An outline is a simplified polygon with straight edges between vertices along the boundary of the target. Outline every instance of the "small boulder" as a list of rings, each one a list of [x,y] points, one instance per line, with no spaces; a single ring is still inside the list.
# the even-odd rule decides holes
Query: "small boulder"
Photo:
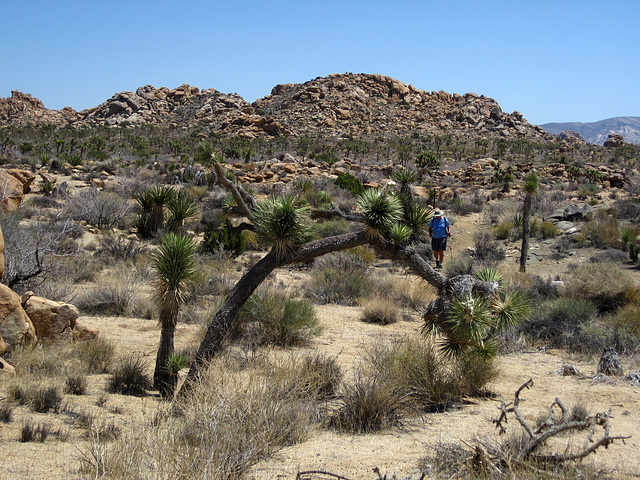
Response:
[[[24,309],[31,320],[36,332],[37,336],[41,341],[45,339],[50,340],[70,339],[72,335],[72,331],[76,325],[77,320],[79,313],[76,307],[70,304],[59,302],[36,296],[28,293],[23,296],[22,300]]]
[[[10,351],[21,345],[27,347],[34,346],[37,341],[36,333],[32,323],[22,306],[20,297],[5,285],[0,284],[0,335],[6,344],[6,350]]]
[[[72,337],[74,341],[87,341],[92,340],[98,336],[99,330],[89,327],[82,322],[78,320],[75,322],[75,326],[72,330]]]

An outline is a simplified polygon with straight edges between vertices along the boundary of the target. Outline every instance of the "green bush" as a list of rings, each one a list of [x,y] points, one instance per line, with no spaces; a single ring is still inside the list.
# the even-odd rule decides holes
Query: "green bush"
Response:
[[[253,340],[260,344],[268,344],[282,346],[292,346],[306,343],[311,337],[319,332],[319,327],[312,303],[307,300],[300,300],[292,298],[287,294],[269,287],[265,287],[258,290],[252,295],[239,312],[237,317],[244,330],[254,336]]]
[[[335,181],[335,185],[341,188],[345,189],[349,191],[355,196],[359,196],[365,191],[365,187],[359,179],[353,175],[347,172],[343,173],[341,171],[338,175]]]
[[[346,251],[333,253],[317,258],[314,262],[310,279],[307,285],[307,295],[315,301],[322,304],[331,303],[346,305],[356,305],[359,299],[370,295],[374,291],[375,282],[368,270],[370,258],[366,249],[353,249]]]
[[[540,341],[553,348],[558,348],[584,352],[597,352],[602,346],[605,341],[603,335],[592,328],[592,324],[597,319],[598,309],[592,301],[581,298],[560,298],[550,302],[542,308],[538,308],[530,320],[523,325],[524,333],[535,341]]]
[[[603,262],[599,263],[587,263],[576,266],[567,279],[565,297],[588,300],[595,303],[600,313],[611,312],[624,305],[638,290],[632,279],[623,269],[619,263]]]
[[[245,252],[246,248],[247,238],[244,231],[234,231],[230,222],[228,219],[223,227],[217,228],[213,226],[208,226],[205,231],[201,247],[202,253],[213,253],[221,250],[230,252],[236,257]]]
[[[320,238],[347,233],[351,231],[351,228],[349,224],[345,219],[341,218],[337,218],[335,219],[327,220],[320,222],[316,224],[317,231]]]

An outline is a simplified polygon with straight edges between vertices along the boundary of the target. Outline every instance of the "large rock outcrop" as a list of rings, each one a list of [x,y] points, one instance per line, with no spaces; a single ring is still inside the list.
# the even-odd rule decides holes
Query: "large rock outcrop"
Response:
[[[30,319],[22,306],[21,300],[19,296],[5,285],[0,284],[0,336],[4,342],[5,346],[4,351],[0,350],[0,356],[7,352],[21,346],[29,347],[35,345],[37,341],[35,329]]]
[[[376,74],[358,74],[344,73],[320,77],[302,84],[284,84],[275,86],[270,94],[250,104],[237,94],[224,94],[212,88],[204,90],[185,84],[173,89],[148,85],[138,88],[135,92],[127,91],[118,93],[100,105],[79,112],[46,110],[38,99],[13,91],[11,99],[0,99],[0,125],[13,125],[47,123],[81,126],[130,126],[153,125],[180,127],[203,127],[216,132],[253,138],[261,136],[315,134],[341,136],[345,134],[387,136],[414,134],[429,135],[482,136],[486,138],[514,138],[520,136],[539,139],[551,136],[539,127],[529,124],[519,112],[504,113],[496,101],[482,95],[467,93],[463,95],[421,90],[390,77]]]

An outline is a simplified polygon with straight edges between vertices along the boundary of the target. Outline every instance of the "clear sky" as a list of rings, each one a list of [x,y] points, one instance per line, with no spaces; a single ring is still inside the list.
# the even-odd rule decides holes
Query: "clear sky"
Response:
[[[366,0],[236,0],[219,1],[111,0],[0,0],[0,97],[8,97],[14,89],[41,99],[47,108],[60,109],[67,105],[79,110],[98,105],[116,93],[148,84],[174,88],[184,83],[241,95],[249,102],[266,95],[279,83],[300,83],[333,73],[377,73],[393,77],[422,90],[455,93],[475,92],[496,99],[506,113],[518,110],[532,123],[577,121],[590,122],[618,116],[640,116],[640,0],[448,0]]]

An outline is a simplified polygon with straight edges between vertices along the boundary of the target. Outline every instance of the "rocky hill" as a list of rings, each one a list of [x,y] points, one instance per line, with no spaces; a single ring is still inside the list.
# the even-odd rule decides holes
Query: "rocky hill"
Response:
[[[441,92],[426,92],[383,75],[344,73],[315,79],[302,84],[276,85],[270,94],[250,104],[237,94],[224,94],[214,89],[203,90],[186,84],[174,89],[143,86],[132,92],[120,92],[100,105],[78,112],[69,107],[62,110],[47,110],[41,101],[28,94],[13,91],[11,98],[0,98],[0,125],[49,124],[83,126],[139,126],[147,124],[178,127],[200,126],[224,134],[236,134],[251,138],[284,134],[296,135],[321,133],[332,136],[353,135],[394,136],[417,132],[423,135],[450,134],[467,137],[511,138],[523,136],[538,140],[549,136],[544,130],[528,123],[518,111],[506,115],[495,100],[471,92],[463,95]]]
[[[618,134],[624,137],[625,142],[631,143],[640,144],[640,117],[616,117],[596,122],[586,123],[575,122],[559,123],[547,123],[540,126],[548,132],[554,134],[559,134],[565,131],[571,131],[576,132],[582,136],[586,142],[603,145],[611,134]]]

